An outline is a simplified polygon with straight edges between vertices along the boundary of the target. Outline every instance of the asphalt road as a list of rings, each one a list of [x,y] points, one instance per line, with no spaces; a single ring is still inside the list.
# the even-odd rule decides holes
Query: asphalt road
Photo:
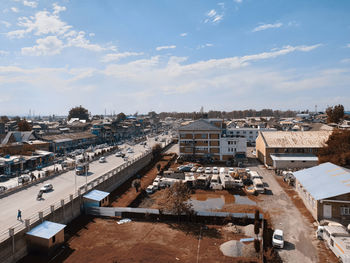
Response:
[[[4,233],[8,233],[8,229],[17,224],[23,224],[25,223],[17,220],[17,211],[19,208],[22,212],[22,220],[29,218],[41,211],[48,208],[53,204],[67,197],[75,192],[75,189],[85,185],[86,181],[89,182],[103,174],[119,166],[124,163],[123,158],[117,157],[114,154],[106,157],[106,163],[100,163],[97,161],[91,162],[88,176],[76,176],[74,170],[65,173],[43,182],[22,190],[16,193],[0,199],[0,238]],[[133,149],[135,153],[125,153],[130,158],[128,159],[135,158],[140,155],[155,144],[154,138],[148,138],[147,148],[139,144],[133,146],[125,145],[120,146],[125,149],[129,147]],[[43,194],[43,199],[39,201],[36,198],[39,191],[42,186],[50,182],[53,186],[53,191]],[[158,136],[160,140],[162,137],[169,139],[169,136]]]

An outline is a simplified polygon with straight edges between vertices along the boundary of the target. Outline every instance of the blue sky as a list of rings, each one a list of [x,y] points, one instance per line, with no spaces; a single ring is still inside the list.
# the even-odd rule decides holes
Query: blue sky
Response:
[[[1,4],[0,21],[0,115],[27,115],[30,109],[37,114],[66,114],[71,107],[81,104],[94,114],[117,112],[129,113],[155,111],[198,111],[202,105],[205,110],[274,109],[313,110],[316,104],[321,111],[328,105],[342,104],[350,110],[350,1],[294,0],[285,1],[243,0],[218,1],[164,0],[135,1],[125,0],[63,0],[59,1],[41,0],[2,0]]]

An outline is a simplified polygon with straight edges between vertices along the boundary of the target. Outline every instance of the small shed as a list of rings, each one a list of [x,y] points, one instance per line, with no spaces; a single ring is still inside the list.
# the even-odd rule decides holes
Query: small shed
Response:
[[[107,192],[102,191],[98,190],[93,190],[83,196],[84,203],[84,207],[100,207],[107,206],[109,203],[109,193]]]
[[[274,154],[271,154],[270,156],[273,162],[273,167],[276,169],[294,169],[309,168],[318,165],[318,157],[312,154],[284,153],[278,153]]]
[[[34,228],[27,233],[27,238],[29,249],[33,251],[37,251],[45,253],[49,253],[55,249],[58,246],[64,242],[64,229],[66,225],[61,224],[48,221],[44,221],[44,222]]]

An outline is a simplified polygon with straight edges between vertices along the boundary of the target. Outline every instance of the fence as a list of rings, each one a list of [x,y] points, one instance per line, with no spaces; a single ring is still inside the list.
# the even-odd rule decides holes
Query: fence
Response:
[[[8,230],[0,232],[0,243],[4,242],[18,233],[25,229],[29,229],[39,222],[43,220],[43,218],[47,217],[51,214],[53,214],[59,209],[70,203],[72,203],[79,198],[84,194],[92,189],[93,189],[107,180],[146,156],[152,153],[150,149],[137,157],[105,173],[91,181],[85,185],[80,187],[76,192],[64,198],[59,201],[52,204],[48,207],[42,210],[31,215],[25,219],[25,224],[21,223],[18,223],[12,226]]]

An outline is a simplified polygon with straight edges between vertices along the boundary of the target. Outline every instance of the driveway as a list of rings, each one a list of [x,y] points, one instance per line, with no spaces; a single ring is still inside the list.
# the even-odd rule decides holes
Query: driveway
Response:
[[[298,209],[276,180],[274,171],[268,170],[262,165],[259,164],[257,160],[253,160],[254,164],[249,168],[258,172],[263,178],[264,183],[266,183],[268,194],[262,195],[259,196],[258,204],[264,211],[268,212],[271,218],[271,223],[274,229],[281,229],[284,231],[285,243],[285,248],[278,251],[283,261],[283,262],[308,263],[319,262],[317,247],[318,242],[315,237],[313,225],[300,213]]]

